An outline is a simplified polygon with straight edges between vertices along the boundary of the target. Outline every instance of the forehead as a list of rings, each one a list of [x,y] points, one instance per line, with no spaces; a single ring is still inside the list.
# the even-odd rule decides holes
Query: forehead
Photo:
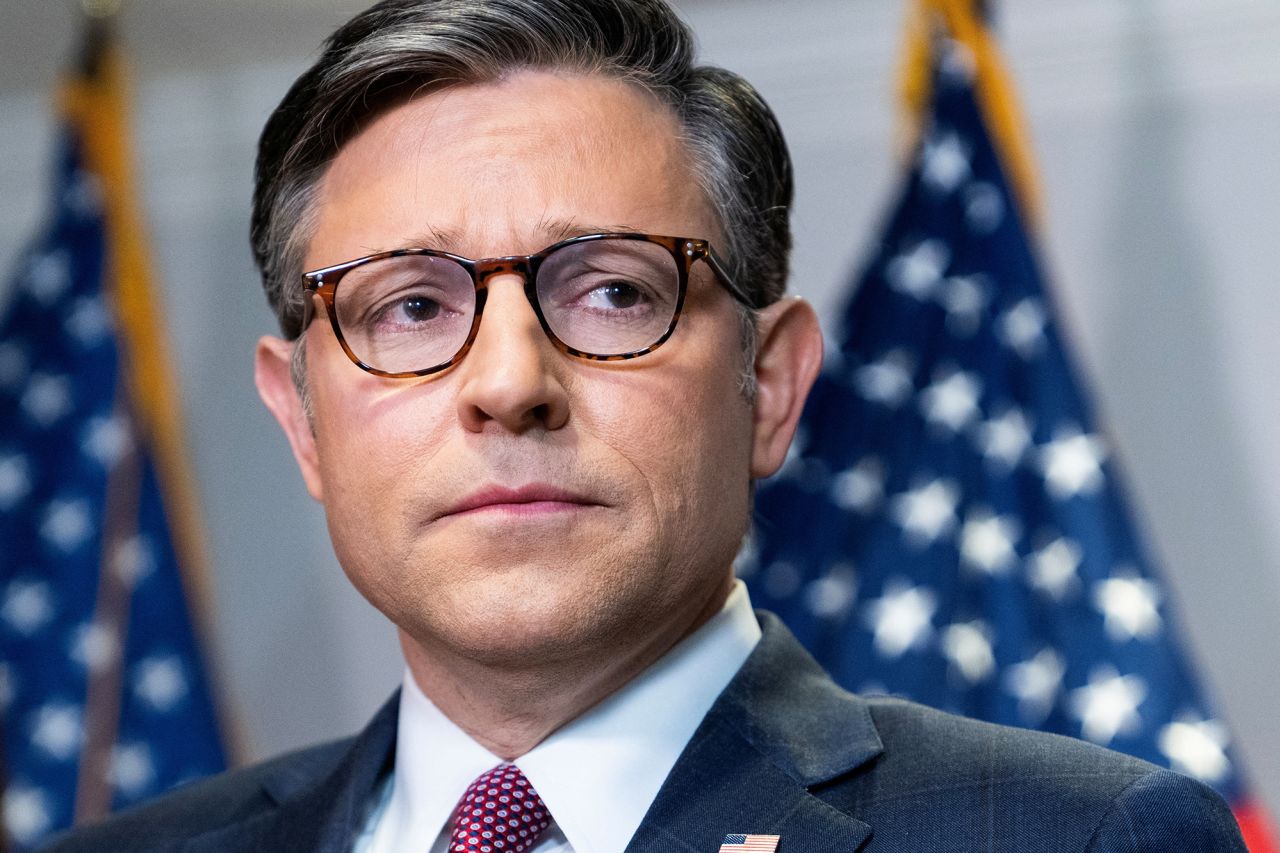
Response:
[[[476,257],[534,251],[575,231],[622,230],[714,239],[718,232],[694,174],[676,115],[653,95],[632,84],[608,77],[523,70],[493,83],[460,85],[415,98],[379,116],[342,148],[320,180],[315,230],[306,262],[311,269],[377,251],[422,243]]]

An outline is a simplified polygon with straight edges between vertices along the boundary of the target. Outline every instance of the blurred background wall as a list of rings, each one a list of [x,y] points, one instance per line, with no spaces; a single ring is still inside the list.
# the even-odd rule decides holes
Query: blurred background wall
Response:
[[[996,4],[1002,36],[1027,109],[1047,191],[1045,262],[1079,357],[1093,386],[1147,533],[1165,566],[1193,658],[1218,697],[1265,800],[1280,814],[1280,328],[1280,106],[1280,5],[1268,0],[1008,0]],[[282,436],[256,398],[251,378],[253,344],[274,328],[251,263],[246,239],[255,138],[266,117],[327,32],[364,4],[353,0],[126,0],[125,35],[135,74],[137,160],[168,322],[184,386],[182,400],[214,559],[212,648],[252,758],[356,730],[396,684],[402,667],[391,628],[346,583],[328,545],[323,516],[306,495]],[[797,168],[795,289],[833,317],[895,184],[893,88],[903,4],[894,0],[683,0],[678,4],[699,34],[705,58],[743,73],[758,86],[782,118]],[[46,178],[54,149],[53,86],[77,39],[73,0],[0,0],[0,301],[4,298],[19,252],[47,207]]]

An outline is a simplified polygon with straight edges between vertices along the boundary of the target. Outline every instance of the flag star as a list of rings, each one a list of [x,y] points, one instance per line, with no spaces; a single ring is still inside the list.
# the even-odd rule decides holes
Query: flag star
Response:
[[[1083,737],[1105,747],[1119,734],[1132,734],[1139,730],[1142,722],[1137,710],[1148,694],[1147,682],[1135,675],[1121,676],[1112,667],[1101,667],[1091,673],[1088,685],[1071,691],[1070,702],[1072,713],[1081,721]]]
[[[153,572],[156,564],[153,546],[149,537],[143,534],[138,534],[122,541],[116,545],[112,554],[110,565],[117,576],[130,589]]]
[[[1158,609],[1161,595],[1156,584],[1139,576],[1136,572],[1128,571],[1094,585],[1094,604],[1104,616],[1107,633],[1117,642],[1154,636],[1159,632],[1162,622]]]
[[[810,611],[819,618],[837,618],[845,616],[854,602],[857,588],[856,577],[853,568],[846,563],[837,563],[830,568],[824,576],[808,583],[805,590],[805,600]]]
[[[50,799],[43,791],[20,785],[10,785],[5,789],[3,799],[4,823],[7,834],[23,845],[32,846],[53,828]]]
[[[956,86],[965,86],[972,82],[976,67],[976,62],[972,51],[963,43],[951,38],[944,38],[943,43],[943,49],[941,53],[941,72],[947,83]]]
[[[117,660],[120,648],[120,640],[115,626],[94,621],[79,626],[74,633],[69,650],[71,658],[92,672],[100,671]]]
[[[1006,690],[1019,701],[1019,710],[1026,725],[1037,726],[1047,718],[1060,692],[1065,671],[1065,663],[1061,655],[1046,647],[1030,659],[1013,665],[1007,671],[1004,682]]]
[[[71,553],[81,546],[93,532],[87,501],[77,499],[54,499],[46,509],[40,531],[41,538],[64,553]]]
[[[1015,544],[1020,534],[1019,524],[1013,516],[996,516],[988,510],[979,509],[970,513],[966,518],[961,531],[961,559],[967,565],[989,575],[1005,574],[1016,562]]]
[[[1006,212],[1006,205],[1003,197],[998,188],[987,182],[974,181],[965,188],[963,202],[966,223],[974,233],[982,235],[994,232],[1003,222]]]
[[[101,298],[95,297],[82,297],[76,301],[70,313],[64,322],[64,329],[84,347],[91,347],[103,341],[107,336],[112,326],[111,316]]]
[[[112,468],[133,446],[133,436],[128,420],[119,415],[96,417],[90,420],[84,431],[81,446],[83,452],[98,462],[105,468]]]
[[[0,618],[16,632],[25,636],[31,636],[47,624],[53,616],[53,596],[50,585],[44,581],[29,579],[15,579],[7,585],[0,608]]]
[[[896,496],[892,500],[891,512],[895,520],[903,529],[908,538],[918,545],[928,545],[953,529],[956,523],[956,507],[959,501],[959,489],[952,480],[936,479],[923,485]]]
[[[941,194],[949,193],[967,180],[971,174],[969,152],[959,136],[953,130],[943,133],[934,133],[926,140],[921,159],[921,177],[926,186]]]
[[[1232,767],[1225,751],[1229,741],[1226,727],[1218,720],[1203,720],[1194,715],[1185,715],[1178,720],[1163,727],[1158,736],[1158,747],[1175,769],[1195,777],[1208,784],[1215,784],[1225,781]]]
[[[887,583],[882,597],[868,602],[864,616],[866,623],[873,631],[875,648],[883,657],[897,658],[910,649],[922,646],[932,634],[932,618],[937,609],[937,598],[933,592],[923,587],[916,587],[900,580],[892,580]]]
[[[140,742],[129,744],[119,744],[113,747],[110,761],[109,774],[110,780],[116,791],[131,799],[135,798],[149,789],[155,781],[155,763],[150,747],[145,743]]]
[[[51,703],[43,706],[33,715],[31,742],[55,760],[66,761],[75,757],[82,740],[82,719],[80,709],[72,705],[63,703]]]
[[[995,671],[995,660],[993,652],[990,627],[982,621],[952,624],[943,631],[941,641],[943,653],[966,681],[973,685],[985,680]]]
[[[790,598],[798,591],[802,583],[803,579],[800,569],[793,563],[784,560],[772,563],[766,568],[764,578],[764,589],[767,594],[775,599],[782,600]]]
[[[843,374],[846,366],[846,357],[838,341],[831,337],[824,336],[824,349],[822,361],[822,374],[833,377]]]
[[[947,313],[947,327],[955,335],[961,337],[971,337],[980,326],[982,315],[988,301],[991,289],[989,281],[984,275],[971,275],[967,276],[954,276],[947,279],[938,294],[938,301]]]
[[[976,374],[957,370],[944,374],[921,392],[919,405],[923,414],[928,421],[957,433],[971,422],[979,413],[978,400],[982,392],[982,382]]]
[[[29,358],[25,350],[15,342],[7,342],[0,345],[0,388],[10,389],[15,388],[23,382],[27,375],[30,368]]]
[[[6,511],[12,508],[29,494],[31,488],[30,465],[26,457],[18,454],[13,454],[0,457],[0,511]]]
[[[914,366],[909,355],[901,350],[892,350],[878,361],[869,363],[858,369],[855,375],[855,383],[859,392],[866,400],[893,408],[900,406],[912,392],[914,388],[912,377]]]
[[[883,499],[885,474],[882,462],[877,457],[869,456],[858,461],[854,466],[838,475],[833,482],[831,493],[832,499],[841,509],[865,514],[875,509]]]
[[[70,257],[64,249],[46,254],[36,256],[29,267],[26,280],[26,289],[38,302],[47,307],[60,298],[71,285]]]
[[[1027,296],[997,318],[997,334],[1001,341],[1024,359],[1029,359],[1040,352],[1045,342],[1045,329],[1048,318],[1046,310],[1040,299]]]
[[[1092,495],[1100,489],[1104,480],[1102,465],[1108,455],[1104,442],[1096,435],[1081,434],[1077,429],[1063,429],[1056,432],[1054,439],[1038,449],[1039,466],[1045,478],[1047,487],[1051,495],[1058,500],[1065,500],[1081,494]]]
[[[1010,407],[1000,415],[984,422],[977,427],[975,439],[977,445],[986,460],[996,466],[1005,470],[1012,469],[1021,461],[1032,442],[1031,425],[1023,411],[1016,407]]]
[[[950,252],[945,242],[937,238],[924,240],[890,260],[886,267],[886,275],[891,286],[894,290],[919,300],[929,299],[940,284],[944,273],[950,261]]]
[[[69,380],[64,376],[53,376],[46,374],[34,374],[22,395],[20,405],[27,415],[41,427],[48,427],[70,412],[73,407]]]
[[[135,694],[155,710],[162,713],[170,710],[187,695],[188,689],[187,679],[180,661],[175,656],[155,656],[140,661],[135,670],[133,684]]]
[[[1074,541],[1060,537],[1055,539],[1034,553],[1030,559],[1029,578],[1033,587],[1047,594],[1055,600],[1061,601],[1077,581],[1077,571],[1081,564],[1083,555],[1082,548]]]
[[[832,475],[824,459],[815,457],[806,457],[803,462],[803,468],[796,476],[796,483],[807,491],[813,493],[820,493],[829,490]]]
[[[75,174],[64,194],[64,203],[83,220],[101,213],[102,207],[102,193],[101,184],[95,175],[82,171]]]

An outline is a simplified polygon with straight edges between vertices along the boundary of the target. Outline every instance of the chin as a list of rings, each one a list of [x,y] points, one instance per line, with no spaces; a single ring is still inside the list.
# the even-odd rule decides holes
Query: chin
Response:
[[[659,608],[645,598],[646,586],[599,576],[584,579],[561,566],[554,570],[527,567],[468,580],[455,577],[448,582],[430,585],[434,592],[421,596],[393,595],[385,607],[376,599],[373,603],[426,649],[436,647],[481,664],[506,668],[562,662],[603,653],[608,647],[644,636],[653,624],[646,616]]]

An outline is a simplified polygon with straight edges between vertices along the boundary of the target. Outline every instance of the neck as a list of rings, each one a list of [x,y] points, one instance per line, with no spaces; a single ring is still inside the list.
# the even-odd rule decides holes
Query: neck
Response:
[[[417,685],[436,707],[478,743],[507,762],[519,758],[550,735],[626,685],[721,610],[732,586],[730,577],[698,611],[660,633],[636,641],[638,632],[618,631],[618,641],[595,643],[578,654],[535,663],[520,658],[509,664],[480,661],[438,643],[424,642],[401,630],[399,635],[406,662]]]

